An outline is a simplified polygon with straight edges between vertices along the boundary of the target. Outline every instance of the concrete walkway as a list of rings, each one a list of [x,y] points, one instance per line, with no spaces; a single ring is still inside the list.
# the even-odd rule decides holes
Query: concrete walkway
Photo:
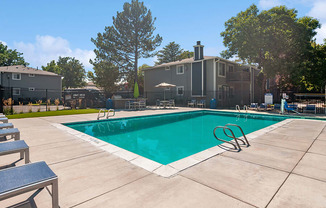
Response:
[[[251,141],[251,146],[238,153],[234,152],[225,152],[189,168],[170,178],[166,178],[158,176],[134,165],[116,156],[106,152],[74,136],[55,127],[52,123],[92,120],[96,119],[96,114],[50,117],[10,120],[21,132],[21,138],[25,140],[30,147],[31,157],[32,162],[45,160],[59,177],[59,203],[61,208],[66,207],[86,208],[113,207],[326,207],[326,122],[311,120],[294,120],[281,127],[259,137]],[[181,108],[177,110],[151,110],[132,112],[122,111],[116,113],[116,117],[120,117],[172,112],[190,110],[185,108]],[[51,197],[48,190],[42,190],[34,199],[38,208],[51,207]],[[0,207],[8,207],[26,200],[32,193],[28,193],[0,202]],[[18,155],[1,156],[0,167],[8,165],[17,160]],[[30,203],[17,205],[16,207],[30,207]],[[24,161],[19,161],[14,165],[21,165]]]

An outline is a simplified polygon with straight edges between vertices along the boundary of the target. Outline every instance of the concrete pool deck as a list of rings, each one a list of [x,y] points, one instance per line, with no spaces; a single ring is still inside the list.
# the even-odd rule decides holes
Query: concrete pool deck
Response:
[[[92,120],[96,119],[97,114],[84,114],[80,115],[34,118],[10,120],[21,132],[21,137],[30,147],[31,161],[35,162],[44,160],[59,177],[59,201],[60,207],[179,207],[326,207],[326,132],[326,121],[308,120],[291,120],[285,124],[253,139],[249,148],[245,148],[240,152],[226,152],[211,157],[178,173],[172,177],[168,178],[159,176],[105,151],[65,131],[59,129],[54,125],[59,123]],[[116,112],[116,117],[124,117],[186,111],[196,109],[182,108],[170,110],[123,111]],[[42,190],[34,199],[37,207],[51,207],[51,196],[47,190]],[[8,207],[26,200],[31,195],[28,193],[0,202],[0,207]],[[0,167],[11,163],[17,160],[17,155],[1,156]],[[30,207],[30,204],[22,204],[15,207]],[[18,161],[15,165],[21,165],[24,161]]]

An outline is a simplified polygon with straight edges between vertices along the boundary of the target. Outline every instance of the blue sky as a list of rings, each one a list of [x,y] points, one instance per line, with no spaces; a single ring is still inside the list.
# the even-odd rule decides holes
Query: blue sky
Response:
[[[93,52],[94,46],[90,39],[96,36],[98,32],[103,32],[105,26],[112,25],[112,16],[115,16],[117,11],[122,11],[124,0],[57,0],[53,1],[47,0],[0,0],[0,25],[1,31],[0,40],[12,48],[24,53],[24,58],[33,67],[40,67],[52,60],[56,60],[60,56],[70,56],[75,57],[81,61],[87,70],[93,70],[88,60],[95,57]],[[224,22],[241,11],[245,10],[253,3],[257,5],[260,10],[267,9],[277,5],[285,5],[290,8],[297,8],[299,17],[307,15],[317,18],[325,25],[318,31],[317,40],[320,44],[326,36],[326,0],[257,0],[253,1],[237,0],[229,0],[225,1],[213,0],[144,0],[145,5],[152,11],[153,16],[157,18],[155,31],[163,37],[163,41],[158,50],[173,40],[187,50],[193,50],[193,46],[199,39],[205,47],[204,55],[219,55],[224,48],[220,34],[224,29]],[[140,64],[154,65],[155,57],[140,60]]]

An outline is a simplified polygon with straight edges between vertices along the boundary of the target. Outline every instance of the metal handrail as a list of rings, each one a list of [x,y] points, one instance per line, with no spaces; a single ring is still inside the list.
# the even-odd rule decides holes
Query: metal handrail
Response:
[[[237,109],[240,113],[240,109],[241,110],[239,105],[236,105],[236,111]]]
[[[242,129],[239,125],[233,124],[226,124],[225,127],[230,126],[234,126],[239,128],[242,134],[245,141],[245,143],[242,139],[238,138],[236,138],[242,141],[244,145],[245,144],[246,144],[248,148],[250,145]],[[232,138],[231,136],[227,135],[228,136]],[[234,135],[232,131],[233,137]],[[225,130],[224,133],[226,134]]]
[[[214,128],[213,132],[214,136],[216,139],[225,143],[231,144],[234,148],[235,149],[239,151],[241,151],[241,148],[238,142],[236,137],[234,136],[233,132],[230,128],[223,126],[218,126]],[[221,139],[216,136],[216,133],[215,133],[218,128],[222,128],[225,134],[225,129],[228,129],[232,134],[233,135],[233,139],[235,140],[236,145],[233,143],[232,142]]]
[[[105,117],[106,114],[105,109],[100,109],[98,114],[97,119],[98,120],[103,117]],[[100,115],[102,111],[103,113],[103,114],[101,117]]]
[[[113,109],[109,109],[107,113],[106,119],[110,119],[108,118],[111,117],[115,116],[115,110]],[[110,112],[114,113],[111,115],[109,115]]]
[[[243,108],[243,110],[247,111],[246,112],[247,114],[248,109],[247,105],[244,105]]]

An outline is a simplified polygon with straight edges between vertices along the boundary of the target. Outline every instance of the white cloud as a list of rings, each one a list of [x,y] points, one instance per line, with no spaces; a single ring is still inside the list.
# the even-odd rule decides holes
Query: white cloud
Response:
[[[0,41],[3,45],[7,45],[7,43],[1,40]]]
[[[322,40],[326,39],[326,3],[325,1],[317,0],[318,1],[313,1],[313,5],[311,9],[308,13],[309,16],[313,17],[318,19],[322,25],[322,27],[321,28],[316,30],[317,31],[316,40],[317,43],[324,43],[324,41]]]
[[[311,10],[308,13],[308,15],[319,19],[324,22],[326,21],[326,1],[315,1],[314,3],[313,1],[313,6]]]
[[[66,57],[64,56],[74,57],[80,61],[84,65],[87,70],[93,67],[89,62],[89,59],[94,59],[96,54],[91,50],[85,50],[77,48],[73,50],[70,46],[69,41],[60,37],[55,37],[47,35],[43,36],[37,35],[34,43],[14,42],[14,47],[17,51],[22,52],[25,60],[33,67],[39,67],[44,66],[52,60],[58,60],[58,56]]]
[[[282,5],[282,3],[278,0],[260,0],[258,4],[259,6],[260,7],[265,10],[268,9],[269,9],[276,6]]]

